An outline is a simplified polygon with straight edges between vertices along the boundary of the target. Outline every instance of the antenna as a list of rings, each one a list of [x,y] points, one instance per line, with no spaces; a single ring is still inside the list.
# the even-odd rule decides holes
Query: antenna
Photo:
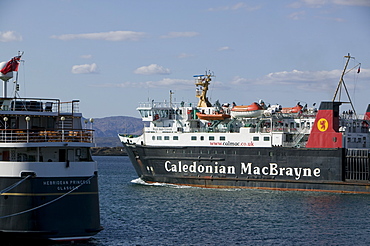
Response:
[[[172,108],[172,96],[174,93],[171,89],[170,91],[170,105]]]

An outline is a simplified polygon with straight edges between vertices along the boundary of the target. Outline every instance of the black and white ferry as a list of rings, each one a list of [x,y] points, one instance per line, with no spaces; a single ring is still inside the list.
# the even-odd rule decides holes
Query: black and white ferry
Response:
[[[7,97],[7,85],[17,71],[22,53],[7,62],[0,63],[0,77],[4,84],[4,95],[0,99],[0,238],[20,239],[25,238],[65,241],[66,240],[82,240],[90,238],[101,230],[100,219],[98,189],[98,176],[97,163],[92,159],[90,148],[94,146],[94,139],[93,130],[82,126],[82,115],[79,111],[79,100],[63,102],[58,99],[44,98],[22,98],[18,96],[19,84],[15,79],[15,92],[13,97]]]
[[[170,101],[141,103],[137,109],[140,113],[143,121],[147,123],[143,130],[143,135],[137,136],[120,134],[119,136],[139,177],[146,182],[156,182],[212,188],[238,188],[323,191],[332,192],[370,193],[370,134],[369,130],[370,106],[364,105],[364,114],[358,115],[354,108],[345,112],[340,112],[340,105],[348,103],[353,106],[343,79],[345,74],[353,69],[347,70],[348,62],[352,57],[348,54],[346,64],[336,91],[333,100],[321,102],[319,109],[298,103],[297,106],[284,108],[280,105],[267,105],[262,101],[246,105],[212,103],[208,101],[207,93],[213,74],[195,75],[196,95],[199,99],[198,103],[173,103],[170,95]],[[349,102],[338,100],[342,91],[347,92]]]

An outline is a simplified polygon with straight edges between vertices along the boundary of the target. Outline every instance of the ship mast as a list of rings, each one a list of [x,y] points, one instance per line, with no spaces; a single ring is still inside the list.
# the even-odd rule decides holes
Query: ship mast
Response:
[[[346,64],[345,65],[339,82],[336,90],[334,94],[334,96],[332,100],[333,102],[336,100],[337,94],[338,96],[338,101],[340,101],[341,92],[339,92],[339,96],[337,92],[341,90],[342,85],[344,88],[350,103],[355,116],[357,118],[356,112],[351,99],[348,91],[343,78],[344,78],[344,75],[348,73],[348,72],[352,70],[356,67],[360,65],[361,64],[356,65],[355,67],[351,69],[347,72],[346,71],[348,64],[351,58],[354,59],[354,57],[351,57],[349,53],[348,54],[348,55],[343,57],[347,58]]]
[[[208,100],[207,93],[211,79],[213,76],[211,73],[207,74],[207,73],[204,75],[196,75],[192,76],[197,78],[195,84],[197,86],[196,91],[196,97],[200,98],[199,99],[197,107],[211,107],[212,105]]]

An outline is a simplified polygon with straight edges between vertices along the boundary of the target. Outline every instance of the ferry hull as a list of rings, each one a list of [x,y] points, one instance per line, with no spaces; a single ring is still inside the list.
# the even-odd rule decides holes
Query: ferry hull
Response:
[[[155,147],[123,144],[126,149],[139,177],[147,182],[156,182],[212,188],[242,188],[288,190],[299,190],[358,193],[370,193],[369,170],[369,158],[359,157],[357,161],[346,155],[347,150],[342,148],[332,149],[307,149],[275,147],[271,148],[205,147]]]
[[[101,230],[100,221],[98,190],[98,178],[96,173],[92,178],[88,180],[89,177],[70,177],[66,178],[58,177],[42,178],[32,177],[25,180],[13,189],[1,194],[0,199],[0,237],[4,238],[23,239],[34,239],[63,241],[68,240],[85,240],[96,234]],[[3,189],[22,180],[24,178],[14,178],[0,177],[0,188]],[[66,195],[65,194],[85,181],[87,181],[77,189]]]

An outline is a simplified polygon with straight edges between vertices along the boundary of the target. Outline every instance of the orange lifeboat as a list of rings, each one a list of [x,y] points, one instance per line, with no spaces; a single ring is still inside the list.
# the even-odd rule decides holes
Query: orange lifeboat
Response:
[[[263,110],[262,106],[255,102],[250,105],[248,105],[234,106],[231,110],[231,116],[235,118],[250,118],[257,117],[261,116],[264,110]]]
[[[297,113],[301,112],[301,111],[303,108],[303,106],[298,103],[296,106],[292,107],[282,108],[281,112],[284,113]]]
[[[215,114],[205,114],[198,112],[195,114],[197,115],[199,119],[204,120],[224,120],[231,117],[230,115],[226,114],[217,113]]]

